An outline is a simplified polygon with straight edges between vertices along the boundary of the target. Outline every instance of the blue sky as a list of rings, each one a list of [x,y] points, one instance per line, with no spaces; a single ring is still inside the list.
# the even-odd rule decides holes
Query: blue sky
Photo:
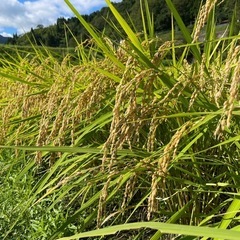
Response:
[[[0,0],[0,35],[5,36],[10,36],[15,33],[20,34],[26,32],[40,24],[47,26],[56,23],[57,17],[69,17],[74,16],[70,10],[63,0],[5,0],[7,1]],[[78,10],[82,14],[88,14],[101,8],[106,5],[105,0],[71,0],[71,2]],[[121,0],[113,0],[113,2],[121,2]]]

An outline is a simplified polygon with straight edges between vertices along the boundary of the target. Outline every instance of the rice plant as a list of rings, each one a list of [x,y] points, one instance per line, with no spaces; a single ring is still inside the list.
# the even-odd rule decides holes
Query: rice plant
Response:
[[[78,239],[82,237],[98,237],[102,239],[174,239],[219,238],[239,239],[239,151],[240,147],[239,122],[239,95],[240,57],[239,35],[233,36],[231,31],[226,30],[230,36],[216,37],[214,10],[219,2],[208,0],[202,5],[192,33],[186,27],[171,0],[165,0],[172,13],[172,39],[163,43],[155,35],[151,13],[147,0],[141,0],[143,33],[134,32],[126,21],[121,16],[110,1],[106,0],[107,5],[128,37],[119,43],[112,40],[89,25],[76,10],[69,0],[64,0],[89,33],[88,50],[85,43],[80,43],[77,49],[79,57],[78,64],[71,62],[71,56],[66,56],[60,64],[46,48],[47,55],[36,49],[34,56],[24,56],[17,53],[17,58],[1,60],[0,78],[1,92],[1,132],[1,188],[8,190],[1,203],[4,207],[0,219],[1,239]],[[175,24],[180,28],[185,42],[180,44],[175,40]],[[205,26],[205,41],[199,41],[200,34]],[[229,28],[233,28],[234,18]]]

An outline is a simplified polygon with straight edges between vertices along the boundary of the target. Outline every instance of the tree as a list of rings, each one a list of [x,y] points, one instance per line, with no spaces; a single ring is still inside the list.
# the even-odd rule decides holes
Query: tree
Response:
[[[45,45],[57,47],[62,46],[62,47],[66,46],[66,36],[71,45],[74,45],[73,36],[84,41],[85,39],[89,38],[89,34],[76,17],[66,19],[62,17],[57,19],[56,24],[45,28],[42,24],[37,25],[36,29],[31,29],[30,33],[25,34],[21,36],[16,36],[12,41],[13,44],[28,44],[28,38],[32,40],[36,39],[36,44],[44,43]],[[126,37],[126,35],[120,25],[111,12],[108,7],[105,7],[100,10],[87,15],[82,16],[86,21],[92,25],[98,30],[107,34],[107,35],[115,40]],[[140,0],[124,0],[118,3],[113,3],[119,12],[128,23],[135,30],[133,31],[141,32],[143,27],[142,24],[142,18],[141,13]],[[149,7],[154,19],[154,25],[156,33],[171,29],[171,15],[166,3],[165,0],[148,0]],[[200,4],[206,2],[206,0],[173,0],[174,4],[181,16],[186,26],[192,25],[197,16]],[[239,0],[229,0],[227,1],[223,1],[220,5],[218,4],[216,8],[216,22],[221,23],[224,21],[230,21],[232,17],[235,4],[237,4],[238,8],[236,12],[236,28],[235,33],[239,32],[240,19]],[[120,35],[117,36],[112,34],[117,31],[112,31],[112,26],[116,27]],[[107,19],[108,23],[105,23]]]

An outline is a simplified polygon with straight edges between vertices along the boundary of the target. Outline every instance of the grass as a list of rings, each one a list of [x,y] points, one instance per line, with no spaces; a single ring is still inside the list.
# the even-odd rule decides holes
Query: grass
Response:
[[[99,33],[86,22],[76,10],[69,0],[64,0],[92,36],[87,51],[80,42],[77,51],[79,57],[77,65],[68,55],[61,61],[48,51],[44,53],[35,47],[31,58],[24,56],[17,52],[1,60],[0,77],[1,92],[0,103],[1,116],[0,125],[0,155],[1,175],[0,179],[2,211],[0,217],[1,239],[77,239],[84,236],[90,239],[112,239],[135,239],[193,239],[222,238],[237,239],[239,235],[239,151],[240,147],[239,122],[240,111],[239,104],[239,35],[232,35],[219,39],[215,35],[214,3],[210,0],[201,8],[192,34],[185,26],[171,1],[166,0],[174,20],[170,41],[159,44],[159,39],[155,37],[152,17],[146,0],[141,1],[144,34],[134,33],[110,2],[106,1],[111,10],[128,37],[120,43],[113,42],[103,34]],[[175,23],[179,27],[186,43],[181,45],[175,44]],[[199,35],[205,26],[205,42],[199,41]],[[234,29],[234,20],[228,28]]]
[[[68,55],[71,56],[72,60],[73,63],[80,59],[78,59],[78,57],[77,53],[74,48],[58,48],[39,46],[34,46],[29,43],[29,46],[23,46],[9,45],[3,44],[5,45],[0,45],[0,51],[1,59],[6,61],[4,62],[12,62],[12,57],[16,55],[16,51],[19,56],[20,54],[20,59],[26,57],[30,58],[36,56],[36,52],[40,53],[41,52],[46,58],[50,55],[52,55],[56,61],[62,62],[64,58]],[[3,61],[2,60],[1,63],[1,67],[3,63]]]

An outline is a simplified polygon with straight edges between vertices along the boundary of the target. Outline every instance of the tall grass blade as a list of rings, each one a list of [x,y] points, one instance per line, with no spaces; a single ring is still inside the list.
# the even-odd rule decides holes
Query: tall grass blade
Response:
[[[89,33],[96,42],[98,47],[119,67],[123,69],[124,67],[124,66],[114,55],[114,54],[111,49],[110,50],[102,39],[93,28],[93,27],[90,26],[79,13],[69,0],[65,0],[66,3],[79,20],[84,27]]]
[[[208,17],[208,19],[206,28],[205,39],[204,50],[206,65],[208,67],[210,62],[211,62],[212,53],[214,48],[214,44],[213,40],[216,38],[215,27],[215,9],[216,8],[212,9]]]
[[[224,216],[218,227],[220,229],[227,229],[231,223],[232,222],[233,222],[235,217],[240,211],[240,197],[238,196],[236,196],[233,200],[229,207],[224,215]]]
[[[88,237],[105,236],[115,234],[119,231],[133,230],[136,229],[143,228],[160,229],[161,233],[175,234],[179,234],[193,236],[201,237],[220,238],[232,240],[239,240],[239,232],[231,230],[215,229],[214,228],[202,227],[189,226],[177,224],[162,223],[152,222],[141,222],[139,223],[131,223],[109,227],[102,229],[95,230],[87,232],[74,235],[70,237],[65,237],[57,239],[60,240],[70,240]]]
[[[165,0],[175,19],[185,39],[188,44],[191,44],[193,40],[189,32],[189,31],[182,20],[172,1],[170,0]],[[193,45],[189,45],[189,47],[193,55],[198,62],[201,62],[201,55],[199,50],[195,44]]]
[[[166,222],[166,223],[170,223],[172,224],[176,222],[177,222],[188,209],[191,204],[192,204],[193,200],[193,199],[191,200],[184,206],[170,217]],[[161,238],[163,234],[161,230],[158,231],[152,236],[150,240],[159,240],[160,236]]]
[[[143,49],[141,44],[135,33],[132,30],[128,24],[125,20],[119,13],[110,1],[111,0],[106,0],[106,2],[108,6],[117,20],[118,22],[121,26],[131,41],[134,46],[141,52],[143,52]]]

